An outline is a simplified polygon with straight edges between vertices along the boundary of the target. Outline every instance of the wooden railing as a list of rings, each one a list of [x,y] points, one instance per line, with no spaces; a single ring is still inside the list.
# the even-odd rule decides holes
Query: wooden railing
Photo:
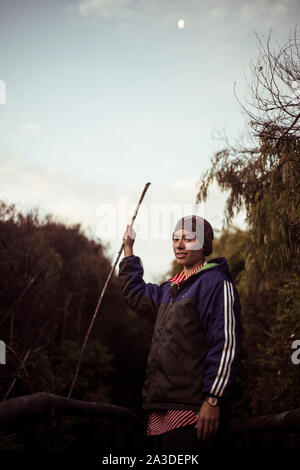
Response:
[[[55,446],[55,437],[56,432],[55,423],[64,417],[71,416],[101,418],[108,418],[111,422],[112,434],[107,441],[108,445],[114,448],[125,448],[137,445],[140,437],[141,443],[144,429],[144,420],[131,411],[127,408],[110,404],[94,402],[86,402],[67,398],[44,392],[18,397],[0,402],[0,429],[11,428],[19,423],[24,423],[25,427],[25,449],[52,450]],[[128,432],[128,422],[130,425],[131,432]],[[125,423],[127,425],[126,432],[124,428]]]
[[[237,429],[231,432],[229,436],[232,444],[244,450],[251,449],[264,449],[268,448],[285,449],[288,447],[287,442],[288,437],[291,433],[297,435],[297,445],[300,449],[300,408],[287,411],[278,414],[255,417],[247,420]]]
[[[112,433],[106,440],[105,445],[117,449],[143,449],[145,430],[145,421],[127,408],[109,404],[94,402],[86,402],[67,398],[44,392],[14,398],[0,402],[0,429],[11,428],[19,423],[23,423],[25,427],[21,431],[26,434],[25,449],[46,450],[56,449],[57,423],[66,416],[79,417],[108,418],[111,424]],[[243,450],[268,448],[268,446],[285,449],[288,435],[293,434],[297,435],[300,448],[300,408],[276,414],[257,417],[246,420],[240,427],[230,432],[225,438],[229,448]]]

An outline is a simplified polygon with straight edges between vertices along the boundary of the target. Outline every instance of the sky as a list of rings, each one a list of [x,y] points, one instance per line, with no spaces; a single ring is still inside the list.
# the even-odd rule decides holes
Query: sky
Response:
[[[68,225],[80,223],[86,234],[102,243],[113,263],[120,248],[123,235],[146,183],[151,182],[134,224],[136,235],[134,253],[142,258],[145,282],[163,282],[174,257],[170,235],[179,217],[195,213],[208,219],[218,236],[223,225],[226,195],[214,184],[205,203],[195,206],[197,189],[204,171],[210,168],[211,157],[225,144],[217,137],[221,131],[232,141],[245,131],[244,118],[234,94],[234,83],[241,102],[247,97],[250,62],[258,55],[258,36],[265,39],[272,27],[274,43],[284,44],[300,15],[300,3],[295,0],[209,1],[182,0],[0,0],[0,199],[15,204],[22,212],[38,206],[41,214],[50,213]],[[238,227],[246,229],[245,215],[243,211],[231,221]]]

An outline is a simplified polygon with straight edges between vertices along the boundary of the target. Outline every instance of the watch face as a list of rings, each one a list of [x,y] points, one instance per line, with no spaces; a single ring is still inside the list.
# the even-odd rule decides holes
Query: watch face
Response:
[[[215,397],[209,397],[207,400],[208,403],[212,406],[217,406],[218,402],[218,399]]]

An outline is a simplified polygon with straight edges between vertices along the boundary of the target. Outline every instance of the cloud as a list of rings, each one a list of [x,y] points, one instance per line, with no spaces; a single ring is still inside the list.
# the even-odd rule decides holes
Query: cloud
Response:
[[[85,16],[97,16],[105,18],[115,16],[119,17],[130,16],[132,12],[132,8],[136,5],[132,0],[83,0],[78,3],[76,10],[80,15]]]
[[[68,6],[68,10],[74,12],[83,17],[93,17],[105,19],[138,19],[140,20],[152,18],[155,23],[173,25],[175,21],[182,17],[188,22],[190,30],[208,25],[211,30],[211,20],[213,23],[213,28],[224,28],[225,32],[230,31],[235,28],[244,28],[244,24],[255,23],[256,27],[264,28],[271,25],[279,20],[286,24],[293,22],[295,17],[299,14],[299,1],[295,0],[257,0],[242,2],[239,0],[208,0],[205,2],[201,2],[194,0],[158,0],[78,0],[75,4]]]
[[[4,112],[4,110],[0,108],[0,123],[1,125],[5,125],[13,123],[14,119],[14,116],[10,113],[5,110]]]
[[[102,184],[100,185],[93,184],[73,175],[61,172],[54,167],[43,165],[31,164],[24,162],[13,152],[0,149],[0,198],[10,203],[14,203],[24,208],[40,207],[41,213],[51,213],[68,223],[76,223],[81,222],[85,228],[92,227],[96,220],[96,207],[109,193],[109,185]]]
[[[217,20],[221,20],[228,16],[228,10],[226,9],[222,6],[220,7],[216,6],[211,9],[210,12],[209,12],[212,17]]]
[[[39,132],[40,131],[40,127],[37,123],[33,122],[26,122],[28,123],[24,124],[23,128],[30,133],[34,134]]]
[[[67,10],[76,12],[83,16],[96,16],[104,18],[119,17],[130,17],[138,15],[145,15],[148,17],[152,15],[157,19],[163,16],[172,17],[172,21],[174,21],[174,16],[178,18],[178,14],[190,11],[198,10],[199,6],[195,0],[168,0],[115,0],[80,0],[76,6],[69,6]]]

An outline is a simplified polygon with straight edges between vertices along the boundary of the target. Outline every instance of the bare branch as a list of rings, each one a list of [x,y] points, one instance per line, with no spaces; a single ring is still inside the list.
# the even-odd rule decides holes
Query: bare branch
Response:
[[[259,36],[255,32],[260,48],[259,53],[256,63],[252,61],[250,64],[252,79],[250,90],[252,98],[251,102],[247,101],[248,107],[246,108],[237,97],[234,83],[234,94],[242,110],[246,116],[247,120],[254,132],[254,136],[259,139],[269,139],[278,141],[278,145],[289,135],[296,137],[300,137],[300,124],[299,120],[300,100],[300,40],[297,34],[297,26],[295,26],[294,32],[290,34],[288,41],[283,46],[277,45],[277,51],[271,48],[272,29],[270,29],[268,36],[264,43]]]

